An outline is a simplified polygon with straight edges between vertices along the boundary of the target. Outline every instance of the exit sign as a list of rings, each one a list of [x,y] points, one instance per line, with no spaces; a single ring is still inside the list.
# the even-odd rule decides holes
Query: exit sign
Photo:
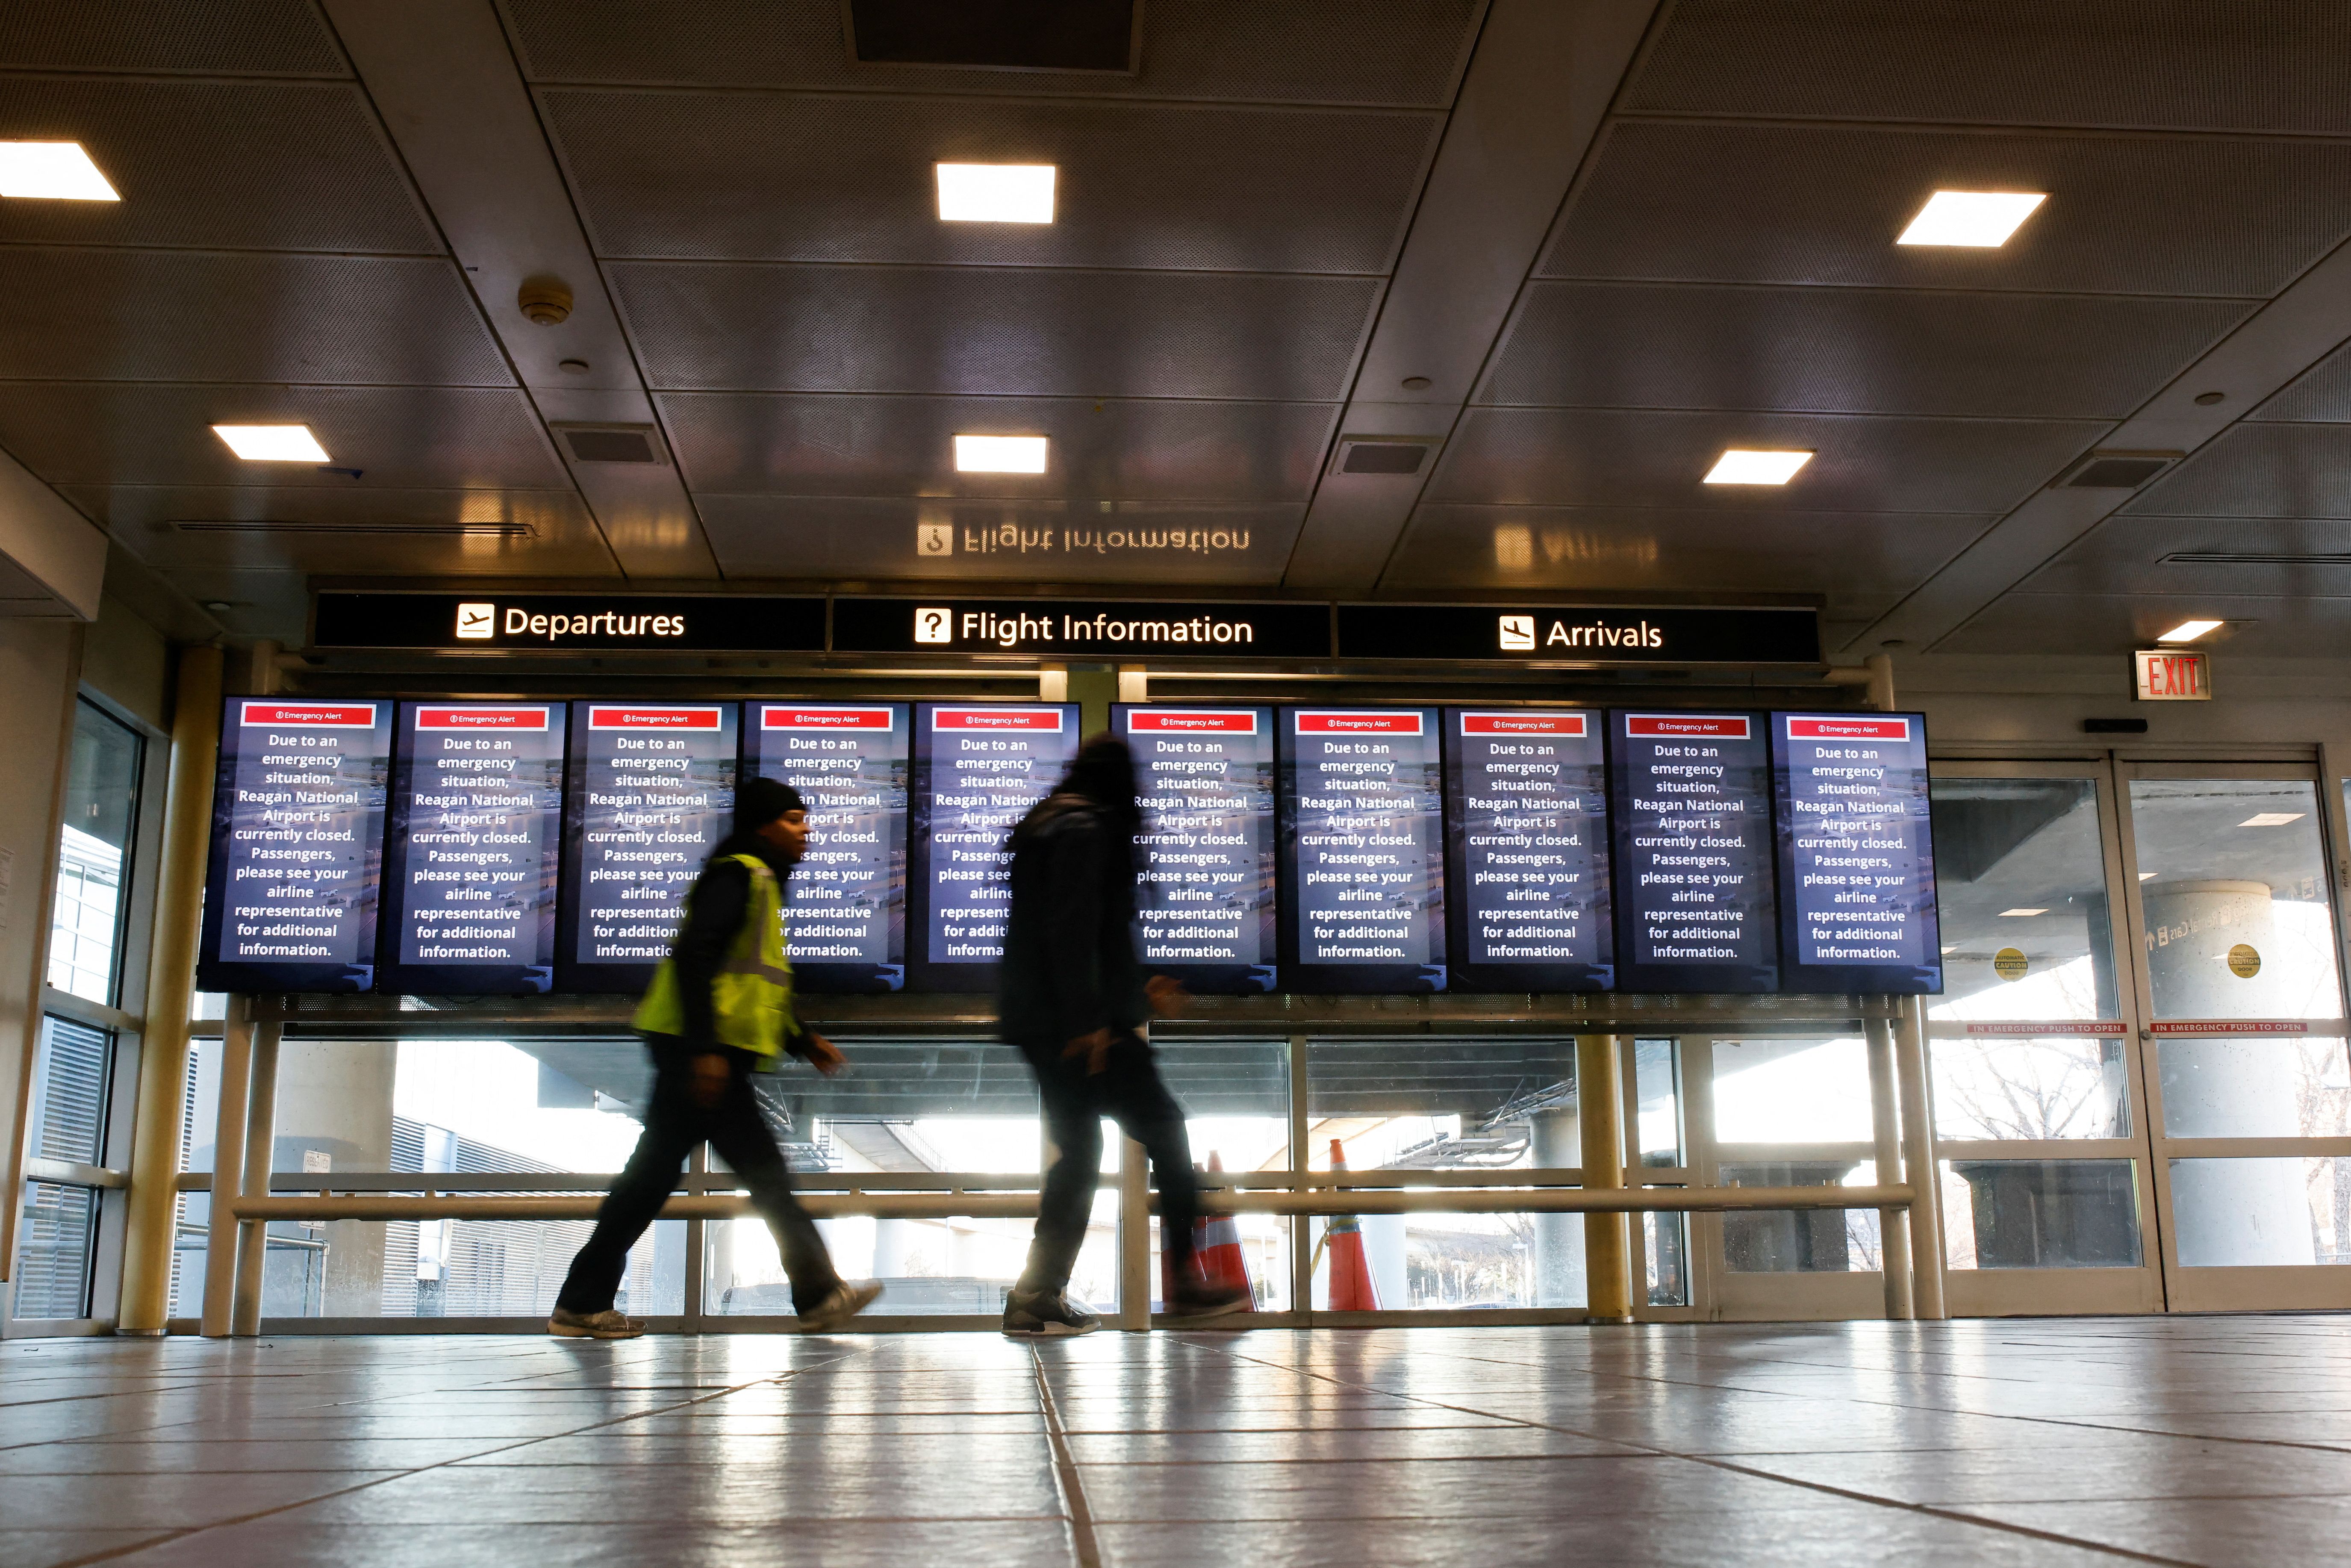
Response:
[[[2144,650],[2135,653],[2134,659],[2137,700],[2147,701],[2210,700],[2212,695],[2209,653],[2172,650]]]

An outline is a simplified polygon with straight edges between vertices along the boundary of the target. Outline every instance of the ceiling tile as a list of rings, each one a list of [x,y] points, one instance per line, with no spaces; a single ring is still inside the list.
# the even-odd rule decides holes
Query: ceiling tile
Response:
[[[1801,118],[2332,133],[2351,132],[2351,99],[2340,9],[2321,0],[2276,0],[2247,6],[2204,0],[1972,0],[1967,4],[1886,4],[1882,0],[1785,0],[1762,7],[1743,0],[1678,0],[1619,100],[1631,110]]]
[[[2280,597],[2351,593],[2351,519],[2131,516],[2111,517],[2019,585],[2019,591],[2188,595],[2210,592],[2237,597]],[[2336,561],[2290,559],[2328,556]],[[2198,559],[2168,559],[2179,554]]]
[[[0,312],[0,375],[11,379],[266,382],[313,383],[424,383],[511,386],[513,376],[453,261],[429,257],[373,257],[18,246],[0,248],[0,298],[41,301],[41,309]]]
[[[1133,78],[1114,73],[984,70],[860,64],[850,57],[840,7],[830,4],[747,5],[739,0],[674,0],[654,7],[627,0],[503,0],[528,74],[540,81],[790,88],[858,87],[956,94],[1081,95],[1440,107],[1449,102],[1485,7],[1480,0],[1155,0],[1144,4],[1141,72]]]
[[[1876,286],[1980,290],[2265,297],[2277,291],[2351,232],[2351,145],[2307,141],[1991,133],[1942,129],[1632,120],[1614,123],[1573,195],[1540,271],[1557,277]],[[2003,247],[1899,246],[1897,236],[1936,189],[2039,191],[2050,197]]]
[[[2121,661],[2132,649],[2155,646],[2154,638],[2190,614],[2241,622],[2198,645],[2216,655],[2216,688],[2226,694],[2228,660],[2243,657],[2310,659],[2314,651],[2332,652],[2351,643],[2351,594],[2325,598],[2307,596],[2290,601],[2205,594],[2167,597],[2011,591],[1934,646],[1937,653],[2011,654],[2026,652],[2046,654],[2115,654],[2118,683],[2127,678]],[[2150,712],[2124,700],[2123,706],[2140,717]]]
[[[347,76],[344,59],[317,7],[304,0],[206,0],[201,6],[180,0],[74,0],[70,3],[0,7],[0,67],[64,70],[247,75]]]
[[[2351,517],[2351,425],[2241,423],[2228,429],[2156,481],[2121,509],[2129,514],[2205,517]]]
[[[2039,422],[1661,411],[1489,409],[1467,410],[1431,480],[1429,501],[1673,507],[1749,515],[1815,511],[2005,513],[2111,427],[2104,422]],[[1707,486],[1701,480],[1723,449],[1733,446],[1814,450],[1816,456],[1785,486]]]
[[[971,580],[1040,582],[1130,582],[1156,590],[1174,584],[1277,584],[1303,519],[1305,506],[1217,506],[1128,502],[1107,507],[1054,502],[894,499],[720,495],[697,495],[704,528],[723,570],[729,576]]]
[[[2337,349],[2246,416],[2252,421],[2272,422],[2351,423],[2351,344]]]
[[[748,393],[662,393],[655,400],[689,486],[698,491],[834,495],[1301,502],[1310,498],[1337,415],[1329,404],[992,398],[887,397]],[[955,472],[952,437],[956,434],[1043,434],[1049,438],[1049,471],[1035,476]]]
[[[1343,396],[1381,286],[1375,280],[1169,273],[1094,273],[1036,269],[874,267],[627,262],[608,268],[650,384],[659,389],[925,392],[1336,401]]]
[[[652,258],[959,263],[1284,272],[1385,273],[1393,260],[1443,120],[1426,113],[856,95],[662,93],[550,89],[541,95],[596,247],[602,256]],[[1057,166],[1054,222],[1047,225],[942,223],[936,215],[935,162],[1046,162]]]
[[[2251,302],[1842,288],[1773,288],[1552,282],[1531,285],[1478,401],[1489,403],[2120,420],[2168,382],[2255,308]]]
[[[380,133],[359,84],[282,81],[211,82],[14,76],[0,89],[0,139],[80,141],[122,198],[119,203],[0,201],[0,244],[45,243],[424,254],[446,254]]]
[[[518,390],[251,386],[193,386],[177,383],[0,382],[0,445],[50,484],[141,484],[312,487],[569,488],[570,482],[526,397]],[[242,463],[209,428],[214,423],[308,423],[337,466],[363,470],[359,480],[326,474],[307,464]]]

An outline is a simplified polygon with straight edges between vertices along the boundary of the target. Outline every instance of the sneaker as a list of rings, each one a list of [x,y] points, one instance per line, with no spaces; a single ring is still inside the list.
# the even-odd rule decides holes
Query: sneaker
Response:
[[[632,1339],[644,1333],[644,1325],[627,1317],[616,1310],[609,1309],[591,1313],[581,1313],[557,1307],[551,1314],[548,1324],[549,1332],[556,1336],[605,1340]]]
[[[1024,1337],[1069,1337],[1090,1333],[1101,1327],[1101,1317],[1070,1300],[1065,1291],[1027,1293],[1008,1291],[1000,1331],[1005,1334]]]
[[[1201,1319],[1217,1317],[1249,1310],[1253,1304],[1250,1291],[1242,1286],[1193,1281],[1182,1285],[1165,1307],[1165,1316]]]
[[[872,1303],[884,1289],[878,1281],[865,1281],[858,1283],[844,1282],[839,1285],[815,1307],[798,1315],[802,1333],[827,1333],[838,1330]]]

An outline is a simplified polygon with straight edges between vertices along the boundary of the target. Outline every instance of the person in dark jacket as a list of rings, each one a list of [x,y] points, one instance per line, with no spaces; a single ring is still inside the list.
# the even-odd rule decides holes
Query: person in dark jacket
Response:
[[[1124,742],[1105,734],[1087,741],[1055,792],[1030,811],[1010,836],[1010,905],[1001,977],[1000,1029],[1036,1070],[1046,1134],[1053,1150],[1026,1270],[1008,1298],[1002,1327],[1007,1334],[1037,1336],[1082,1334],[1099,1327],[1099,1317],[1067,1299],[1066,1286],[1084,1239],[1101,1164],[1101,1119],[1107,1115],[1146,1150],[1160,1195],[1162,1244],[1177,1283],[1169,1313],[1208,1317],[1247,1306],[1243,1290],[1207,1283],[1194,1261],[1192,1239],[1199,1207],[1184,1113],[1162,1081],[1143,1030],[1154,1012],[1168,1017],[1181,1006],[1183,988],[1166,976],[1146,977],[1134,946],[1141,813],[1134,759]]]
[[[549,1332],[565,1337],[634,1338],[643,1327],[613,1309],[630,1249],[662,1209],[692,1148],[706,1140],[741,1179],[776,1238],[803,1327],[821,1332],[839,1327],[879,1296],[880,1285],[842,1282],[814,1223],[793,1196],[789,1169],[758,1105],[750,1077],[789,1052],[830,1076],[845,1065],[840,1051],[795,1019],[782,910],[785,881],[805,851],[808,829],[804,802],[789,785],[755,777],[737,791],[735,832],[716,848],[686,899],[684,921],[634,1020],[655,1062],[655,1082],[637,1147],[601,1207],[595,1228],[570,1268],[549,1321]]]

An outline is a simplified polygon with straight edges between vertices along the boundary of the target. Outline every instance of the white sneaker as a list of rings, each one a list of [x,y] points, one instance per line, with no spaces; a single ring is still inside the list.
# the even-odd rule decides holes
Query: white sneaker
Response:
[[[838,1330],[872,1303],[884,1289],[879,1282],[870,1281],[857,1283],[842,1282],[814,1308],[799,1315],[799,1322],[803,1333],[827,1333]]]

